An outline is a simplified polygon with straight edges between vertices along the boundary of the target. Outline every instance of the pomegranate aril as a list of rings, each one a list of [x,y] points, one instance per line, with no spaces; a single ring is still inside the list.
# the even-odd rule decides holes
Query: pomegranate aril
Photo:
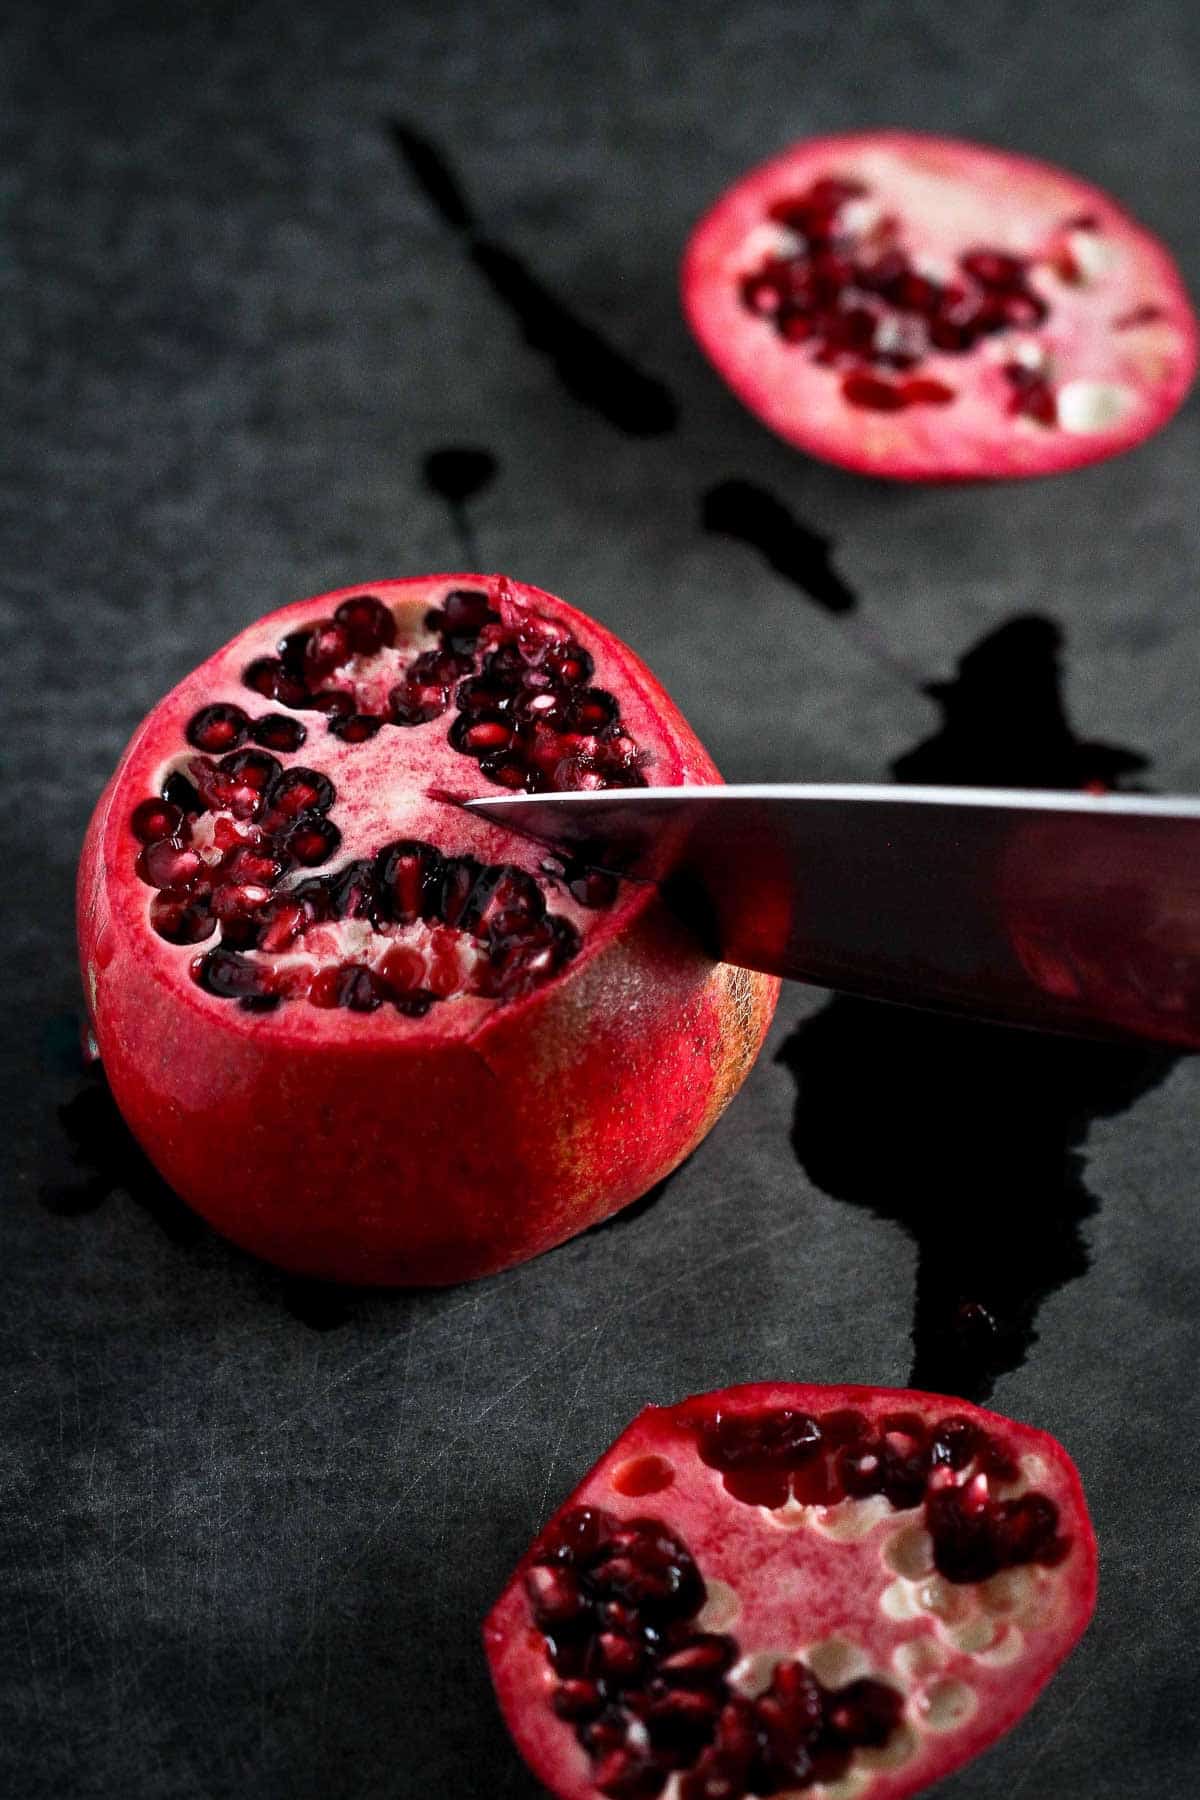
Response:
[[[642,1671],[646,1660],[642,1646],[633,1639],[618,1632],[607,1631],[599,1633],[594,1641],[597,1664],[605,1676],[618,1685],[634,1681]]]
[[[579,1619],[585,1610],[585,1600],[578,1580],[568,1567],[536,1564],[526,1574],[526,1590],[535,1621],[541,1626],[552,1629]]]
[[[410,727],[429,723],[441,716],[448,704],[449,696],[447,688],[416,687],[400,684],[391,690],[389,696],[389,719],[395,726]]]
[[[591,1720],[602,1710],[606,1702],[606,1696],[595,1682],[577,1678],[560,1682],[553,1691],[551,1703],[557,1716],[567,1721]]]
[[[179,808],[182,813],[191,816],[197,816],[205,810],[204,802],[195,786],[180,771],[172,771],[165,779],[162,790],[162,797],[164,801]]]
[[[234,749],[244,741],[249,725],[248,717],[241,707],[226,703],[216,703],[203,708],[190,719],[185,734],[189,743],[195,748],[211,754],[217,754]]]
[[[272,658],[259,658],[243,671],[242,680],[244,685],[265,698],[296,709],[311,707],[312,700],[307,683],[298,669],[286,666],[283,661]]]
[[[281,765],[275,757],[262,750],[241,750],[223,757],[217,766],[223,776],[240,786],[248,787],[259,793],[264,792],[281,773]]]
[[[130,821],[133,832],[138,839],[147,844],[170,838],[185,842],[190,833],[190,827],[181,808],[168,802],[149,798],[135,808]]]
[[[950,1417],[939,1422],[931,1439],[930,1448],[931,1463],[934,1467],[945,1466],[959,1472],[970,1462],[981,1442],[981,1434],[971,1421],[963,1418]]]
[[[856,1498],[867,1497],[882,1491],[884,1476],[884,1464],[881,1448],[876,1444],[865,1444],[860,1447],[848,1447],[839,1452],[837,1460],[838,1476],[847,1494]]]
[[[376,921],[383,916],[384,910],[382,906],[375,862],[367,859],[358,859],[345,865],[327,879],[326,886],[333,915],[338,918],[360,918]]]
[[[395,640],[396,631],[395,618],[389,609],[376,597],[363,595],[344,601],[335,609],[333,617],[336,625],[342,629],[353,653],[361,655],[372,655],[382,648],[391,646]]]
[[[397,1011],[404,1016],[412,1018],[421,1018],[426,1016],[438,997],[429,992],[419,990],[412,993],[397,996],[393,995],[393,1002]]]
[[[312,629],[305,650],[305,666],[309,680],[320,679],[347,662],[352,654],[350,634],[342,625],[330,620],[319,621]]]
[[[595,1786],[612,1800],[652,1800],[662,1791],[669,1771],[662,1764],[639,1751],[624,1748],[612,1750],[598,1765],[593,1776]]]
[[[713,1634],[701,1634],[662,1659],[658,1666],[661,1675],[675,1685],[706,1684],[720,1678],[736,1659],[737,1649],[735,1642],[729,1637]]]
[[[819,1422],[810,1416],[783,1409],[747,1414],[718,1414],[710,1419],[701,1418],[697,1422],[699,1451],[703,1461],[710,1466],[727,1471],[751,1469],[790,1469],[806,1465],[822,1449],[823,1437]]]
[[[344,715],[335,714],[330,717],[327,728],[329,732],[344,742],[355,744],[366,742],[375,736],[385,722],[382,716],[358,712]]]
[[[981,249],[967,252],[960,256],[959,262],[965,273],[985,287],[1009,289],[1022,287],[1026,281],[1027,265],[1024,259],[993,250]]]
[[[482,754],[509,748],[513,741],[513,730],[498,722],[484,720],[468,726],[462,733],[459,742],[459,748],[474,754]]]
[[[285,898],[276,901],[260,930],[259,945],[266,952],[276,954],[288,948],[314,921],[309,911],[302,903]]]
[[[498,614],[492,609],[489,596],[484,590],[453,590],[443,599],[441,609],[442,617],[441,628],[449,633],[460,635],[477,634],[485,625],[498,620]]]
[[[312,709],[320,712],[330,719],[350,717],[355,711],[354,695],[344,690],[338,689],[329,689],[313,695],[308,703]]]
[[[306,867],[316,866],[325,861],[335,852],[341,842],[341,834],[338,828],[324,817],[302,815],[287,833],[283,843],[287,853],[296,861]]]
[[[742,301],[747,310],[761,317],[769,317],[779,313],[783,302],[783,297],[780,284],[764,271],[743,279],[741,286]]]
[[[414,946],[399,944],[386,951],[380,963],[380,972],[394,996],[412,994],[421,990],[426,974],[425,960]]]
[[[202,865],[199,855],[181,838],[168,838],[145,846],[138,856],[136,867],[139,878],[151,886],[160,889],[187,887],[201,871]]]
[[[168,889],[154,893],[150,905],[150,922],[156,933],[172,944],[192,944],[201,942],[213,934],[217,923],[210,910],[207,897],[190,888]]]
[[[945,405],[956,399],[955,390],[947,384],[934,378],[924,377],[913,377],[903,383],[901,389],[906,404],[922,404]]]
[[[850,404],[868,410],[884,412],[895,412],[903,409],[907,403],[902,388],[862,371],[855,371],[844,377],[842,384],[842,394]]]
[[[336,792],[332,782],[322,773],[303,767],[294,767],[282,773],[271,788],[269,802],[273,811],[293,818],[301,813],[324,812],[334,803]]]
[[[610,1515],[598,1508],[590,1506],[576,1506],[558,1516],[544,1531],[534,1547],[533,1555],[538,1562],[585,1563],[604,1550],[611,1540],[615,1524]]]
[[[444,872],[444,858],[432,845],[410,840],[393,844],[380,851],[376,859],[379,885],[387,900],[391,916],[402,924],[421,917],[430,918],[438,916],[441,884]]]
[[[192,975],[197,984],[207,992],[221,998],[239,998],[264,994],[268,991],[266,972],[236,951],[218,947],[204,954],[192,965]]]
[[[254,721],[251,728],[251,735],[255,743],[267,749],[284,753],[293,753],[303,745],[307,735],[306,728],[300,721],[281,714],[268,714]]]

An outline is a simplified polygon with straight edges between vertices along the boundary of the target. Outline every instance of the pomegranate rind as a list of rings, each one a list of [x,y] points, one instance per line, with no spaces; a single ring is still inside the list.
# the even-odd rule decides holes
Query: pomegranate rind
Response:
[[[690,1397],[672,1406],[644,1408],[560,1506],[553,1519],[579,1505],[595,1506],[620,1519],[659,1518],[685,1542],[710,1590],[716,1580],[736,1594],[738,1610],[710,1627],[734,1634],[743,1653],[769,1647],[793,1655],[834,1638],[866,1650],[875,1676],[906,1690],[905,1729],[915,1737],[917,1750],[898,1768],[876,1758],[868,1783],[854,1789],[856,1800],[904,1800],[976,1757],[1019,1722],[1082,1636],[1095,1610],[1098,1574],[1097,1547],[1079,1474],[1067,1451],[1050,1434],[950,1396],[868,1386],[755,1383]],[[723,1416],[781,1408],[817,1415],[848,1409],[874,1420],[891,1413],[915,1413],[928,1422],[965,1417],[1011,1449],[1037,1489],[1056,1503],[1071,1550],[1059,1567],[1035,1573],[1020,1619],[1022,1655],[1004,1662],[1001,1636],[995,1661],[954,1651],[928,1610],[915,1618],[889,1619],[877,1602],[882,1587],[896,1585],[884,1555],[888,1541],[920,1517],[915,1511],[883,1512],[870,1532],[858,1542],[844,1542],[819,1526],[779,1527],[767,1510],[737,1502],[723,1490],[721,1473],[700,1460],[694,1422],[718,1408]],[[532,1621],[523,1581],[553,1518],[529,1547],[483,1625],[484,1649],[500,1709],[520,1754],[540,1781],[561,1800],[595,1800],[594,1768],[571,1727],[550,1710],[553,1680],[542,1633]],[[933,1643],[941,1659],[934,1680],[965,1680],[979,1698],[972,1717],[952,1731],[923,1728],[918,1684],[900,1678],[889,1656],[905,1643]],[[665,1460],[675,1471],[669,1487],[630,1497],[613,1481],[618,1471],[647,1456]],[[817,1784],[803,1791],[821,1800],[828,1790]]]
[[[1038,476],[1084,466],[1131,449],[1165,425],[1181,405],[1195,377],[1200,342],[1195,315],[1178,269],[1167,248],[1100,189],[1051,164],[974,143],[912,132],[887,130],[833,135],[801,142],[751,171],[727,190],[693,229],[681,267],[684,314],[702,350],[743,403],[779,436],[813,456],[859,473],[903,481],[949,482]],[[1051,305],[1050,318],[1033,333],[1004,334],[994,359],[982,347],[964,356],[931,352],[914,372],[955,389],[954,404],[877,412],[848,404],[842,394],[843,371],[813,364],[803,346],[784,342],[769,324],[746,313],[739,293],[741,278],[760,265],[771,233],[768,208],[823,176],[862,178],[884,211],[900,213],[908,242],[935,253],[952,270],[956,255],[981,243],[1024,256],[1036,256],[1070,217],[1093,215],[1117,257],[1112,269],[1081,286],[1067,284],[1039,265],[1032,284]],[[1120,390],[1124,410],[1110,424],[1092,429],[1049,427],[1009,414],[1001,362],[1016,341],[1028,336],[1045,345],[1060,382],[1094,383]],[[1152,322],[1117,328],[1144,305],[1156,310]]]
[[[491,576],[459,573],[358,585],[290,605],[257,622],[182,681],[139,726],[98,803],[86,837],[77,886],[81,966],[91,1024],[118,1107],[151,1160],[179,1195],[235,1243],[291,1271],[368,1285],[445,1284],[493,1272],[554,1246],[636,1199],[694,1150],[750,1069],[773,1013],[779,983],[709,960],[646,884],[625,882],[617,905],[586,918],[581,950],[547,985],[501,1003],[465,995],[413,1020],[387,1006],[367,1015],[291,1001],[270,1014],[250,1013],[201,989],[187,973],[195,948],[167,943],[146,924],[151,891],[138,877],[130,814],[185,751],[184,725],[200,706],[224,700],[266,713],[280,708],[247,695],[240,673],[284,636],[362,592],[422,615],[453,587],[503,588],[572,629],[596,656],[596,681],[620,689],[623,719],[662,785],[719,783],[715,766],[656,680],[630,650],[584,615],[538,589]],[[424,794],[448,775],[443,724],[438,755],[437,726],[382,731],[370,744],[344,747],[303,712],[311,737],[292,761],[331,771],[339,793],[331,815],[344,833],[337,864],[395,837],[452,832],[455,850],[536,870],[546,851]],[[381,828],[371,765],[395,756],[401,822]],[[461,794],[487,789],[470,761],[452,758]],[[550,910],[571,912],[571,901],[553,894]]]

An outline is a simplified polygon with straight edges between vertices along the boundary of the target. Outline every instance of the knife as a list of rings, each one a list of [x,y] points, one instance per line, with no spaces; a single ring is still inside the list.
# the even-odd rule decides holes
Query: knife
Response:
[[[1049,1030],[1200,1046],[1200,798],[916,786],[765,784],[485,796],[467,801],[468,810],[593,865],[656,884],[719,960],[852,994]]]

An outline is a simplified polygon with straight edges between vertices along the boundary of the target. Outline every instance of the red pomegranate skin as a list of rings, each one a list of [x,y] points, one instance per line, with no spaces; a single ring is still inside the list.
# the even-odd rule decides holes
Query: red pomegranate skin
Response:
[[[810,139],[796,144],[740,178],[716,201],[689,238],[682,269],[682,307],[700,347],[734,392],[771,430],[805,452],[856,472],[902,481],[944,482],[1039,476],[1076,468],[1127,451],[1160,429],[1180,407],[1195,377],[1198,349],[1197,320],[1175,263],[1166,247],[1100,189],[1072,174],[1032,158],[961,140],[899,130],[875,130]],[[958,320],[990,296],[965,276],[961,259],[982,248],[1021,259],[1020,305],[1047,315],[1025,328],[978,332],[961,354],[928,343],[929,296],[898,312],[841,272],[842,296],[829,307],[888,314],[887,332],[917,330],[918,355],[894,365],[873,356],[885,341],[878,330],[870,353],[819,352],[820,322],[799,315],[789,342],[777,306],[769,318],[748,311],[741,286],[787,243],[770,213],[827,180],[860,184],[864,193],[846,204],[866,208],[876,223],[832,246],[838,256],[866,268],[894,249],[908,257],[911,274],[929,273],[970,290],[948,316]],[[852,226],[857,215],[845,209],[834,216]]]
[[[838,1774],[764,1784],[772,1792],[802,1792],[816,1800],[906,1800],[978,1755],[1021,1719],[1083,1634],[1095,1609],[1097,1547],[1079,1475],[1065,1449],[1049,1434],[952,1397],[865,1386],[767,1382],[736,1386],[641,1412],[590,1470],[531,1545],[484,1623],[484,1647],[502,1715],[525,1762],[558,1800],[619,1800],[622,1793],[695,1800],[705,1789],[676,1785],[696,1773],[699,1754],[666,1778],[600,1782],[601,1764],[577,1738],[578,1719],[558,1717],[550,1704],[558,1682],[527,1584],[565,1520],[590,1507],[621,1525],[648,1519],[666,1526],[690,1553],[706,1587],[703,1611],[675,1626],[683,1643],[696,1630],[733,1639],[730,1687],[740,1693],[764,1692],[774,1657],[801,1658],[832,1688],[863,1676],[895,1690],[902,1702],[897,1728],[884,1746],[855,1754]],[[931,1435],[944,1420],[964,1421],[1012,1457],[1018,1475],[1011,1487],[995,1477],[997,1494],[1023,1489],[1056,1508],[1059,1549],[1047,1562],[1006,1569],[983,1584],[920,1574],[913,1538],[929,1517],[912,1508],[893,1510],[882,1496],[856,1502],[834,1483],[830,1511],[796,1504],[818,1463],[804,1465],[783,1513],[732,1495],[722,1469],[700,1453],[699,1422],[752,1420],[781,1409],[825,1421],[852,1411],[874,1428],[887,1418],[916,1415]],[[846,1513],[862,1504],[876,1509],[864,1530],[845,1529]],[[724,1800],[741,1800],[746,1778],[734,1777]],[[967,1484],[979,1466],[973,1462],[952,1477]],[[752,1666],[767,1651],[767,1668]]]
[[[696,1148],[750,1070],[771,1019],[779,983],[710,961],[646,883],[623,882],[617,904],[584,920],[580,952],[546,984],[504,1001],[464,995],[411,1019],[387,1005],[365,1014],[292,1000],[263,1015],[201,990],[188,972],[201,946],[166,943],[147,924],[151,891],[137,876],[129,816],[172,766],[187,767],[184,727],[203,705],[229,701],[259,715],[288,709],[246,692],[240,672],[352,595],[377,595],[402,622],[422,617],[451,589],[484,589],[561,623],[594,655],[595,681],[618,695],[625,727],[644,751],[646,780],[661,785],[719,783],[716,768],[665,692],[632,652],[591,620],[543,591],[492,576],[455,574],[369,584],[302,601],[261,619],[181,682],[139,725],[98,803],[86,836],[78,879],[78,932],[86,1002],[104,1070],[124,1119],[158,1170],[181,1197],[234,1243],[287,1270],[352,1283],[438,1285],[471,1279],[520,1262],[597,1223],[646,1192]],[[368,743],[345,747],[326,734],[320,714],[299,710],[309,741],[287,762],[330,772],[339,791],[331,812],[347,848],[368,853],[395,838],[423,837],[444,850],[537,871],[546,851],[425,792],[496,793],[446,742],[447,717],[414,733],[387,725]]]

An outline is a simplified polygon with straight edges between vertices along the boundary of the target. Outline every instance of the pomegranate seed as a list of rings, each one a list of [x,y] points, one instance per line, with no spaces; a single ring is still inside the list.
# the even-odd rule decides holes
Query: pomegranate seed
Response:
[[[965,253],[959,259],[960,265],[970,277],[984,286],[1003,289],[1022,287],[1026,278],[1027,265],[1024,259],[1001,252],[988,250],[978,250]]]
[[[174,944],[192,944],[200,942],[212,935],[216,928],[216,920],[210,911],[207,898],[188,888],[168,889],[154,893],[150,907],[151,926],[161,937]]]
[[[389,718],[394,725],[411,727],[431,722],[445,711],[449,697],[447,688],[417,687],[402,684],[390,690],[389,699]]]
[[[354,697],[344,690],[334,689],[323,691],[312,696],[309,703],[312,708],[331,718],[342,718],[350,716],[355,710]]]
[[[169,837],[183,842],[190,834],[190,828],[180,807],[164,801],[149,798],[138,805],[131,816],[131,827],[135,836],[145,843],[152,843]]]
[[[942,303],[944,291],[938,283],[926,277],[911,273],[902,277],[896,284],[892,297],[898,308],[924,316],[931,316]]]
[[[259,942],[262,949],[271,953],[278,953],[288,948],[303,932],[312,921],[306,907],[297,901],[282,904],[273,912],[261,933]]]
[[[294,817],[303,812],[325,812],[334,802],[336,794],[333,784],[324,774],[302,767],[294,767],[280,775],[269,794],[272,809],[286,817]]]
[[[319,679],[346,663],[353,653],[349,633],[346,629],[330,620],[319,621],[313,628],[305,648],[305,666],[309,679]]]
[[[328,730],[342,741],[353,744],[365,742],[373,738],[383,725],[384,719],[380,716],[360,712],[344,716],[334,716],[329,719]]]
[[[343,631],[353,654],[370,655],[394,643],[396,631],[395,618],[388,608],[377,597],[364,595],[342,602],[334,611],[334,623]]]
[[[479,590],[452,590],[442,602],[442,615],[443,627],[447,632],[457,635],[477,633],[487,624],[498,620],[498,615],[492,610],[489,597],[486,592]]]
[[[267,749],[287,753],[295,752],[304,744],[307,734],[306,729],[301,722],[281,714],[268,714],[256,720],[251,727],[251,734],[255,743]]]
[[[779,334],[788,342],[794,343],[803,341],[813,335],[817,327],[817,321],[810,313],[788,307],[780,316],[778,324]]]
[[[187,741],[195,748],[210,754],[215,754],[236,749],[245,739],[250,723],[243,709],[233,704],[217,703],[203,708],[192,717],[186,728]]]
[[[944,405],[956,399],[955,390],[948,385],[934,378],[928,377],[914,377],[903,382],[901,391],[907,404],[925,404]]]
[[[407,994],[421,989],[425,978],[425,964],[420,952],[413,947],[401,944],[394,946],[386,952],[381,962],[380,971],[393,993]]]
[[[506,748],[513,742],[513,735],[510,729],[498,722],[482,721],[469,727],[462,735],[462,747],[471,751],[489,751],[501,748]]]
[[[571,1721],[592,1719],[602,1710],[605,1702],[601,1689],[594,1682],[580,1679],[571,1679],[559,1683],[553,1692],[551,1704],[558,1717]]]
[[[705,1682],[727,1670],[737,1658],[737,1646],[732,1638],[710,1634],[704,1634],[662,1659],[659,1665],[660,1673],[674,1684],[682,1684],[692,1681]]]
[[[263,996],[268,992],[266,972],[236,951],[218,948],[206,953],[192,964],[192,976],[196,983],[207,992],[220,998],[237,998]]]
[[[337,827],[325,818],[302,816],[287,836],[285,842],[288,853],[303,866],[315,866],[328,859],[340,844],[341,834]]]
[[[890,412],[901,410],[907,404],[901,388],[861,371],[855,371],[844,378],[842,384],[843,395],[849,403],[865,409]]]
[[[577,1619],[584,1612],[585,1603],[582,1591],[576,1578],[566,1567],[538,1565],[529,1570],[526,1576],[526,1590],[536,1621],[546,1627],[559,1626]]]
[[[164,781],[161,798],[169,804],[176,806],[186,815],[197,816],[206,809],[198,791],[186,777],[178,771],[173,771]]]
[[[250,664],[242,674],[243,684],[255,692],[282,705],[297,708],[309,707],[312,702],[307,685],[300,670],[290,669],[279,659],[262,658]]]
[[[783,297],[779,284],[764,272],[744,279],[741,288],[742,304],[751,312],[761,317],[769,317],[779,312]]]
[[[168,838],[145,846],[139,855],[136,866],[138,877],[149,885],[159,889],[186,888],[200,872],[202,865],[199,855],[178,838]]]

